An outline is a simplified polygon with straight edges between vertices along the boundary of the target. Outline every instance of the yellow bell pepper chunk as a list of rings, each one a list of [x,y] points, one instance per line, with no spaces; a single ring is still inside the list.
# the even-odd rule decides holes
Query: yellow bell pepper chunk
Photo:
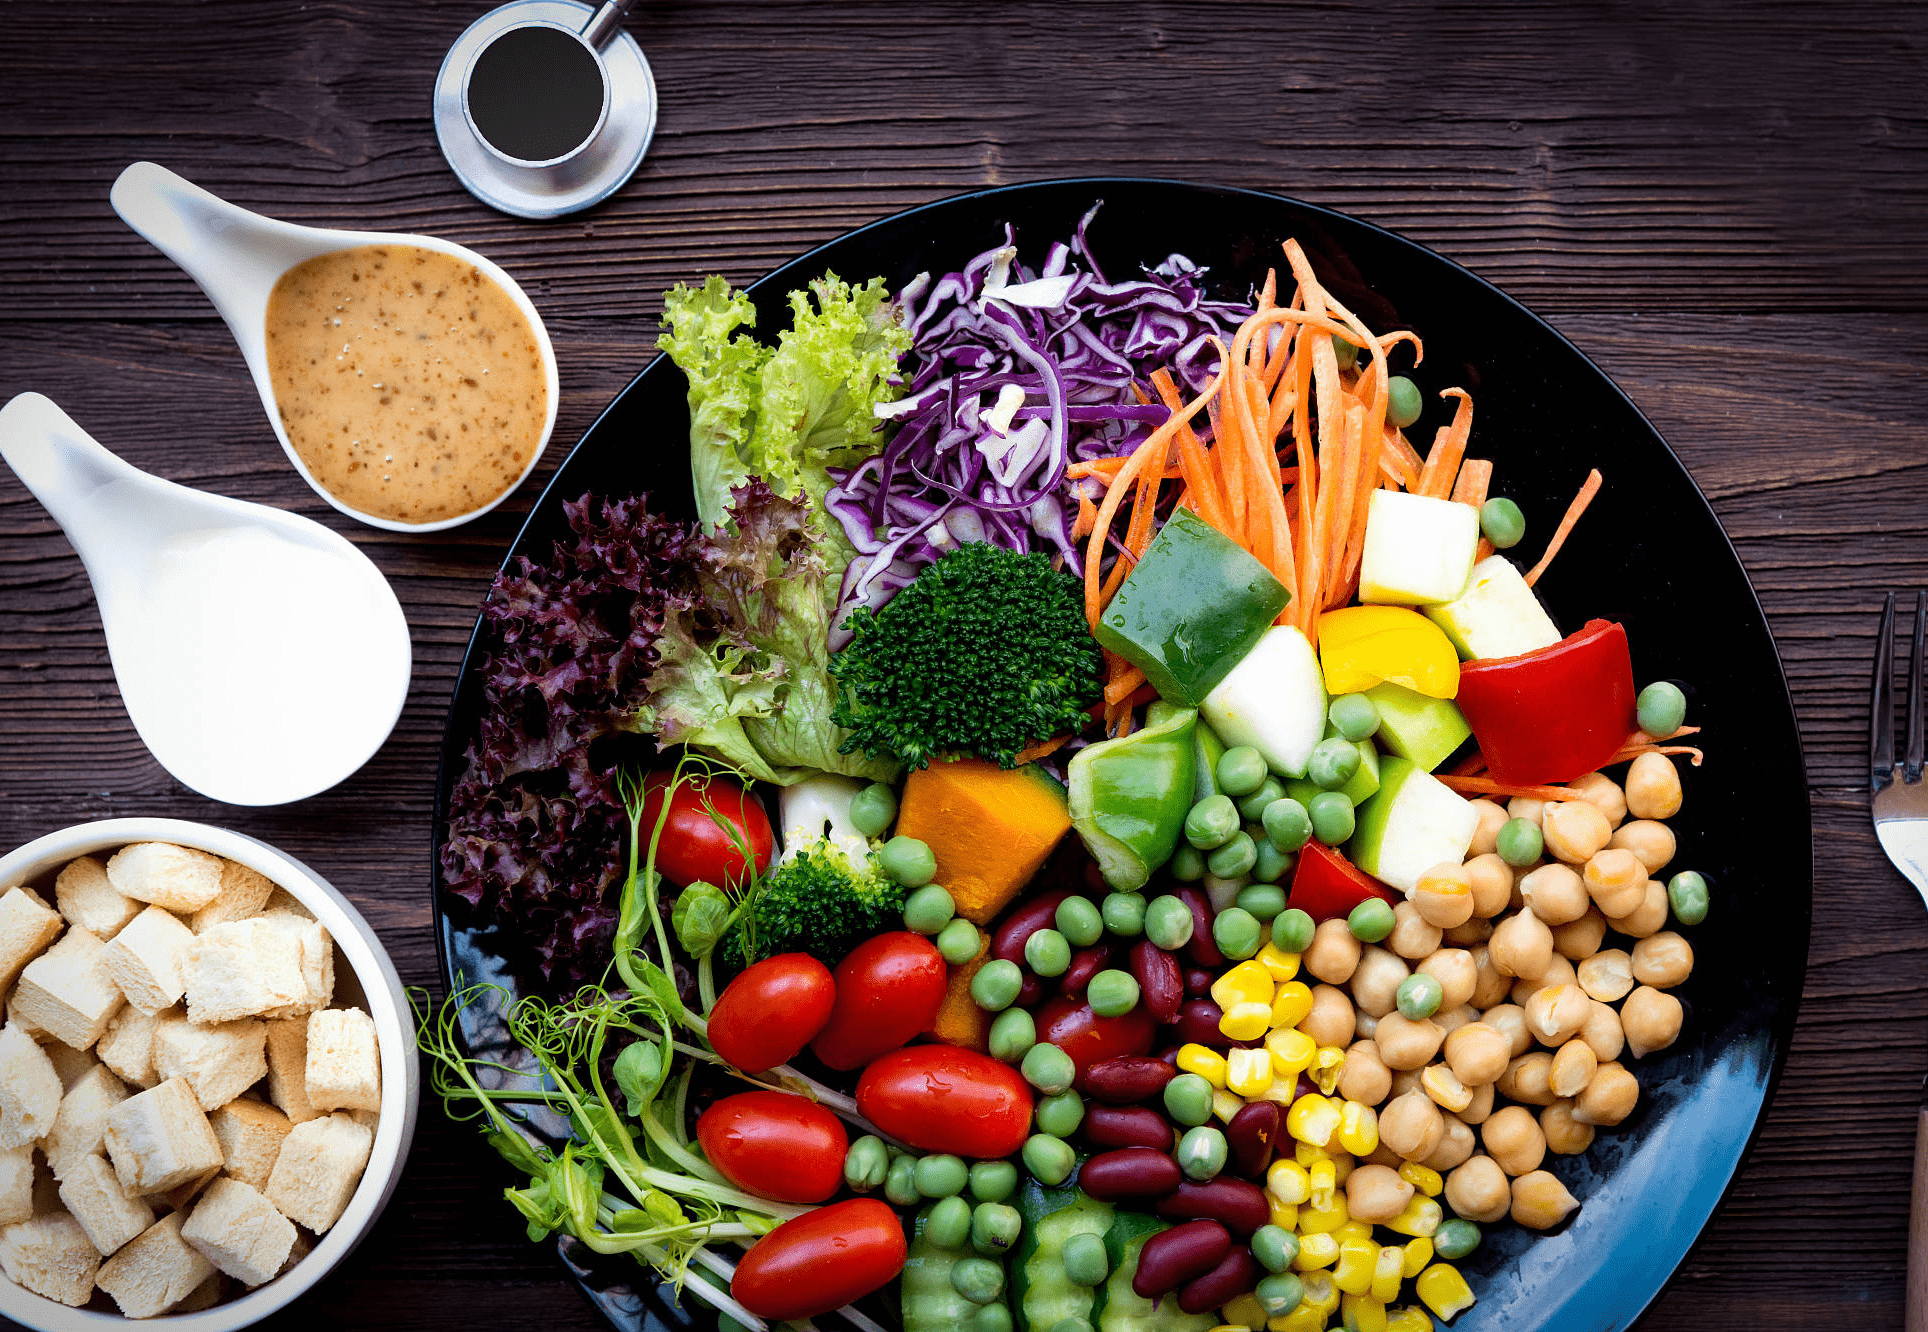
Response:
[[[1206,1079],[1216,1089],[1222,1090],[1226,1085],[1227,1064],[1224,1058],[1215,1051],[1201,1044],[1192,1043],[1181,1046],[1177,1056],[1176,1065],[1181,1071],[1193,1073]]]
[[[1442,629],[1418,612],[1404,607],[1372,605],[1347,608],[1322,614],[1318,623],[1319,654],[1327,692],[1334,695],[1363,691],[1382,681],[1391,681],[1430,697],[1449,699],[1457,695],[1460,669],[1458,654]]]
[[[1240,1002],[1225,1008],[1219,1023],[1219,1031],[1232,1041],[1251,1041],[1263,1037],[1271,1027],[1271,1006],[1269,1002]]]
[[[1271,1021],[1274,1029],[1287,1030],[1297,1027],[1311,1011],[1313,1000],[1311,989],[1301,981],[1288,980],[1278,985],[1271,1009]]]
[[[1227,1073],[1226,1090],[1248,1099],[1258,1098],[1272,1086],[1274,1073],[1270,1052],[1262,1048],[1252,1049],[1238,1048],[1227,1052]]]
[[[1301,960],[1299,954],[1286,952],[1273,943],[1267,942],[1254,959],[1264,967],[1276,984],[1291,981],[1298,975]]]
[[[1418,1237],[1410,1240],[1403,1246],[1402,1277],[1409,1279],[1415,1277],[1432,1261],[1435,1249],[1432,1239],[1425,1237]]]
[[[1469,1287],[1457,1269],[1443,1262],[1433,1264],[1417,1278],[1415,1285],[1419,1298],[1441,1319],[1450,1319],[1471,1306],[1475,1301]]]
[[[1238,964],[1219,976],[1211,985],[1211,997],[1222,1009],[1229,1011],[1238,1005],[1248,1003],[1262,1003],[1269,1008],[1273,999],[1275,983],[1271,974],[1263,964],[1256,960],[1249,960]]]
[[[1372,1298],[1383,1304],[1397,1298],[1404,1276],[1405,1249],[1401,1246],[1391,1245],[1379,1249],[1376,1255],[1372,1280],[1369,1292]]]

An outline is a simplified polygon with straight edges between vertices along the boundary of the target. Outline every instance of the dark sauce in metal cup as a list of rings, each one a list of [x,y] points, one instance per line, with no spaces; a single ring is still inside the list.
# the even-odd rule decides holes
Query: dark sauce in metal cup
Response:
[[[600,57],[575,33],[547,23],[525,23],[503,31],[476,55],[465,87],[465,109],[478,137],[498,154],[521,165],[538,166],[561,162],[582,149],[599,131],[607,112],[609,90]]]

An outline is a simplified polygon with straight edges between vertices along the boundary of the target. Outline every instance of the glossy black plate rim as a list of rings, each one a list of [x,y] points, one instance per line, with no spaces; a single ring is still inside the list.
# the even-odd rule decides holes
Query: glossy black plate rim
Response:
[[[968,205],[1022,197],[1031,192],[1082,188],[1099,200],[1111,189],[1166,189],[1200,198],[1237,197],[1265,204],[1282,204],[1323,221],[1371,234],[1379,243],[1403,249],[1446,269],[1525,319],[1555,346],[1586,367],[1637,421],[1677,469],[1740,576],[1755,617],[1766,626],[1765,612],[1733,544],[1689,469],[1626,392],[1561,332],[1497,286],[1436,251],[1371,222],[1301,200],[1264,191],[1156,177],[1096,176],[1055,178],[966,192],[904,210],[835,237],[784,263],[743,289],[755,295],[777,281],[791,286],[827,252],[869,234]],[[1612,1332],[1635,1323],[1676,1273],[1728,1191],[1757,1140],[1789,1054],[1801,996],[1798,976],[1790,992],[1778,997],[1770,1024],[1772,1041],[1744,1140],[1711,1195],[1696,1198],[1685,1236],[1677,1227],[1666,1246],[1677,1250],[1653,1272],[1660,1278],[1631,1298],[1625,1288],[1606,1321],[1587,1325]],[[453,921],[443,909],[439,847],[447,814],[447,793],[462,750],[455,733],[460,698],[477,650],[482,624],[479,615],[451,691],[440,760],[430,850],[438,961],[445,985],[454,981],[450,950]],[[1811,803],[1791,692],[1769,632],[1769,654],[1778,686],[1775,722],[1784,721],[1792,739],[1793,779],[1798,781],[1801,899],[1810,909],[1798,914],[1799,955],[1805,959],[1811,935],[1812,867]],[[659,352],[612,398],[553,473],[519,529],[503,562],[513,559],[560,496],[557,489],[571,464],[663,358]],[[619,1327],[632,1327],[651,1314],[632,1292],[603,1293],[586,1265],[574,1259],[563,1245],[562,1262],[582,1291]]]

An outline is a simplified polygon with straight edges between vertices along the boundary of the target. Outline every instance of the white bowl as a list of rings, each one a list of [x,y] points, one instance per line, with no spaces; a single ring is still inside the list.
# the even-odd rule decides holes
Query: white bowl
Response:
[[[165,818],[125,818],[80,824],[37,838],[0,859],[0,887],[38,884],[50,890],[53,875],[70,860],[137,842],[164,841],[205,851],[251,867],[294,896],[331,933],[337,952],[335,1004],[363,1006],[373,1019],[379,1035],[383,1100],[370,1157],[361,1180],[340,1219],[292,1270],[259,1288],[204,1311],[149,1320],[185,1332],[229,1332],[252,1325],[294,1302],[346,1258],[375,1222],[397,1185],[415,1129],[420,1091],[412,1009],[395,968],[372,928],[344,896],[301,862],[251,837],[211,825]],[[120,1313],[70,1308],[34,1294],[0,1276],[0,1316],[44,1332],[130,1325]]]

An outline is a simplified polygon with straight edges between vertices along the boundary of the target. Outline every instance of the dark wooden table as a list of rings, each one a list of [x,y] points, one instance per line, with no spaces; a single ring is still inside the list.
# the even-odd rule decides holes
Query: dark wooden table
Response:
[[[1928,440],[1919,423],[1928,364],[1928,7],[1740,3],[1246,5],[1159,3],[649,3],[634,20],[661,87],[661,128],[637,178],[600,209],[550,224],[500,217],[466,195],[439,156],[426,113],[441,54],[484,4],[458,0],[4,0],[0,24],[0,396],[39,389],[132,463],[177,481],[317,516],[361,545],[394,581],[415,635],[415,682],[399,728],[367,769],[327,795],[277,811],[224,808],[185,791],[152,762],[121,709],[86,575],[54,525],[11,475],[0,472],[0,847],[88,818],[152,813],[225,823],[279,844],[342,886],[376,924],[409,983],[435,979],[428,896],[430,803],[444,707],[477,602],[538,484],[480,522],[437,537],[396,537],[344,521],[287,468],[228,333],[194,285],[117,220],[106,195],[124,164],[149,157],[244,205],[300,222],[435,233],[479,248],[513,272],[542,310],[560,355],[563,395],[552,462],[651,354],[661,289],[714,270],[739,283],[848,228],[905,207],[989,184],[1080,174],[1143,173],[1265,188],[1352,212],[1438,248],[1544,314],[1624,386],[1679,451],[1721,515],[1765,603],[1796,695],[1814,805],[1817,877],[1806,1001],[1786,1076],[1734,1191],[1642,1326],[1731,1329],[1899,1326],[1916,1091],[1928,1066],[1928,914],[1877,851],[1866,815],[1863,691],[1881,592],[1928,584]],[[478,1141],[426,1103],[408,1175],[373,1235],[280,1326],[594,1329],[599,1323],[498,1198],[505,1174]]]

